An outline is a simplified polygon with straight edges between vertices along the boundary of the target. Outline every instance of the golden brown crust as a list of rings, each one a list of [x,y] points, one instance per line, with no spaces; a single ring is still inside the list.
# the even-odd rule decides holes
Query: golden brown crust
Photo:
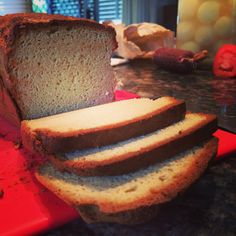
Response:
[[[77,150],[96,147],[103,146],[115,143],[121,141],[126,140],[130,138],[149,133],[168,126],[183,119],[185,115],[186,109],[185,103],[182,101],[173,99],[172,104],[166,106],[161,109],[158,109],[151,114],[146,116],[140,117],[131,121],[121,123],[114,125],[110,125],[102,127],[95,129],[87,130],[82,132],[75,131],[63,133],[55,132],[48,130],[35,130],[32,135],[28,131],[27,122],[23,122],[21,130],[23,139],[23,144],[29,151],[34,152],[47,153],[45,154],[62,153]]]
[[[194,161],[191,165],[187,166],[182,170],[181,175],[176,175],[175,181],[163,186],[159,189],[152,189],[148,196],[144,196],[142,199],[138,199],[132,202],[125,202],[119,205],[113,203],[101,202],[99,206],[99,211],[106,213],[119,212],[124,211],[130,209],[134,209],[141,206],[148,206],[154,204],[158,204],[169,201],[175,197],[178,193],[182,191],[188,187],[203,173],[212,157],[216,154],[217,150],[218,140],[215,138],[210,140],[196,157]],[[90,200],[85,200],[88,201]]]
[[[18,126],[22,116],[15,97],[14,94],[14,79],[10,79],[8,68],[8,59],[12,50],[14,49],[14,43],[21,30],[30,29],[34,28],[38,30],[41,27],[49,27],[55,25],[64,25],[68,26],[89,27],[99,31],[105,31],[110,32],[113,43],[113,50],[117,49],[117,43],[115,38],[116,34],[114,29],[111,27],[103,25],[91,20],[75,18],[76,17],[70,17],[59,15],[52,15],[36,13],[18,13],[14,14],[9,14],[1,17],[0,24],[0,78],[1,82],[5,88],[6,92],[9,102],[11,99],[11,104],[15,104],[14,105],[17,112],[13,118],[10,110],[6,109],[6,118],[9,117],[9,120],[16,124]],[[1,95],[1,89],[0,91],[0,97]]]
[[[199,124],[194,127],[189,129],[184,132],[179,133],[179,135],[171,138],[162,142],[158,142],[151,146],[145,149],[137,150],[136,152],[128,153],[124,155],[114,156],[108,160],[96,161],[75,160],[75,161],[68,159],[62,154],[54,155],[50,155],[49,158],[50,160],[59,170],[64,171],[72,172],[81,176],[95,176],[118,175],[125,174],[141,169],[159,162],[193,147],[198,143],[200,143],[209,138],[217,129],[217,120],[215,115],[201,115],[207,118]]]
[[[97,209],[99,216],[103,215],[107,216],[110,214],[121,214],[122,212],[131,211],[138,208],[142,207],[146,207],[159,204],[170,201],[172,199],[179,193],[188,187],[203,173],[212,157],[217,153],[218,141],[216,138],[212,138],[203,145],[203,146],[195,155],[188,164],[181,168],[181,173],[174,176],[174,178],[166,182],[158,189],[154,188],[149,191],[148,194],[138,197],[134,200],[129,200],[121,202],[115,202],[107,198],[103,198],[99,197],[99,200],[95,200],[95,198],[89,198],[89,196],[83,197],[81,195],[80,199],[76,199],[71,195],[69,195],[65,192],[61,191],[50,181],[50,177],[45,177],[40,174],[40,171],[36,172],[36,176],[39,181],[61,198],[68,203],[72,205],[77,207],[84,206],[88,207],[90,206]],[[89,218],[90,213],[86,216],[86,212],[83,212],[83,216]],[[100,219],[95,220],[100,222]]]
[[[86,223],[107,222],[117,223],[126,225],[130,225],[141,224],[147,222],[153,218],[157,215],[160,207],[159,205],[154,205],[150,206],[140,207],[139,208],[125,211],[116,213],[104,213],[100,211],[99,210],[96,206],[88,205],[84,205],[76,207],[75,207],[79,213],[80,215]]]
[[[17,13],[15,14],[9,14],[1,17],[0,28],[1,29],[0,34],[0,38],[4,39],[0,43],[0,47],[2,47],[9,51],[10,47],[14,41],[15,37],[20,29],[28,27],[37,27],[55,25],[60,24],[64,24],[70,26],[84,26],[93,28],[97,30],[107,31],[111,33],[113,38],[114,44],[114,50],[117,46],[117,43],[115,37],[116,34],[114,29],[111,27],[106,25],[100,24],[92,20],[84,19],[53,14],[54,15],[39,13]]]
[[[17,106],[14,102],[5,86],[4,86],[0,75],[0,113],[2,117],[11,122],[11,124],[15,125],[16,127],[20,127],[20,122],[21,120],[20,113]]]

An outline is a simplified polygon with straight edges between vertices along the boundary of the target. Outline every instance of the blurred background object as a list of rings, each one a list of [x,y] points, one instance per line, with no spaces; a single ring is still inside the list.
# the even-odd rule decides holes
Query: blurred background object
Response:
[[[176,29],[176,25],[177,11],[178,0],[123,0],[123,15],[122,22],[126,24],[126,25],[136,23],[146,22],[157,23],[173,31],[177,30]]]
[[[32,0],[32,8],[33,12],[41,13],[58,14],[64,15],[68,16],[81,17],[81,8],[80,1],[78,0]]]
[[[177,40],[177,47],[186,50],[190,50],[195,52],[207,49],[209,53],[209,57],[213,59],[217,51],[221,45],[226,44],[231,44],[236,43],[236,0],[200,0],[179,0],[178,13]]]
[[[71,16],[93,19],[99,22],[110,21],[116,24],[119,23],[123,23],[127,25],[137,23],[147,22],[152,23],[156,23],[175,32],[176,30],[176,24],[178,0],[0,0],[0,15],[4,15],[9,13],[26,12],[31,12],[55,14],[61,14]]]
[[[112,0],[114,1],[108,0],[32,0],[32,8],[34,12],[41,12],[53,14],[60,14],[70,16],[86,18],[95,20],[101,22],[108,20],[118,23],[121,22],[122,14],[122,0]]]
[[[49,8],[49,4],[47,0],[32,0],[32,8],[33,12],[42,13],[48,13]]]
[[[126,26],[123,24],[115,24],[111,22],[106,22],[106,24],[111,25],[116,31],[116,38],[118,43],[118,47],[115,51],[113,55],[127,59],[148,58],[152,59],[154,52],[157,48],[164,47],[175,47],[174,33],[171,31],[158,24],[150,23],[145,22],[137,24],[131,24]]]
[[[0,0],[0,15],[11,14],[9,13],[26,12],[31,12],[31,0]]]
[[[81,16],[80,1],[78,0],[32,0],[32,8],[33,12],[43,13],[56,14],[60,14],[68,16],[80,17]]]
[[[213,71],[214,75],[218,77],[229,78],[236,78],[236,45],[229,44],[225,44],[221,46],[217,52],[213,62]]]

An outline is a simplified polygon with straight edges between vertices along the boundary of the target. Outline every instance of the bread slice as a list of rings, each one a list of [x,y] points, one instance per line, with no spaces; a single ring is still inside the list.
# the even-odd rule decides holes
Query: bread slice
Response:
[[[155,206],[165,202],[169,201],[175,197],[182,191],[192,184],[203,172],[206,168],[212,156],[216,154],[217,150],[217,138],[212,138],[206,142],[169,159],[158,163],[149,167],[130,174],[117,176],[89,177],[81,177],[74,174],[67,173],[63,173],[57,170],[49,163],[43,165],[36,173],[36,178],[45,186],[52,191],[59,197],[79,210],[83,218],[88,222],[104,221],[109,222],[116,222],[126,224],[136,223],[135,218],[138,222],[147,221],[146,214],[153,215],[147,210],[151,206]],[[145,214],[142,216],[142,208]]]
[[[92,176],[115,175],[125,174],[148,166],[161,161],[188,149],[209,138],[217,129],[217,120],[215,115],[200,114],[189,114],[186,115],[185,119],[170,126],[146,135],[134,138],[112,145],[88,150],[71,152],[62,154],[57,154],[49,156],[49,158],[61,171],[65,170],[71,172],[84,176]]]
[[[98,23],[94,21],[58,15],[27,13],[19,14],[11,14],[1,17],[0,26],[0,111],[5,110],[1,113],[12,122],[19,124],[19,120],[37,118],[105,103],[110,102],[114,100],[114,91],[116,83],[110,61],[112,52],[117,46],[114,29],[110,27]],[[13,105],[14,103],[15,109],[9,108],[9,99]]]
[[[28,150],[46,153],[54,153],[71,151],[107,145],[111,144],[137,136],[151,132],[169,125],[183,119],[186,110],[184,102],[170,97],[163,97],[155,100],[145,98],[120,101],[70,112],[33,120],[22,122],[21,131],[23,143]]]

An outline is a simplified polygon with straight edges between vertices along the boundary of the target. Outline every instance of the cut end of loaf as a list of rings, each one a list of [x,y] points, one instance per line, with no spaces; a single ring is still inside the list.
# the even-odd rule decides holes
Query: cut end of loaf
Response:
[[[18,38],[16,38],[14,48],[11,53],[9,59],[9,71],[14,89],[14,96],[21,111],[23,119],[29,119],[46,116],[113,101],[115,84],[113,72],[109,62],[114,44],[114,40],[109,31],[96,30],[96,27],[86,27],[82,25],[76,26],[74,23],[72,26],[66,25],[43,26],[21,29]]]

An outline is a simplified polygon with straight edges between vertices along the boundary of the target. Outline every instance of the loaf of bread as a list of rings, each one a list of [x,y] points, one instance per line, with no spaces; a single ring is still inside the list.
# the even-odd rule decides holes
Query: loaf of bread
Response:
[[[70,151],[102,146],[116,143],[134,137],[152,132],[172,124],[184,118],[186,109],[184,102],[170,97],[164,97],[154,100],[145,98],[120,101],[105,104],[51,116],[22,122],[21,128],[22,140],[25,148],[32,152],[49,153],[67,152]]]
[[[115,176],[83,177],[73,174],[67,173],[63,173],[54,168],[50,163],[43,165],[36,173],[37,179],[49,189],[65,201],[78,209],[82,217],[85,221],[90,223],[99,221],[114,222],[125,224],[133,224],[147,221],[156,214],[158,205],[171,200],[195,181],[203,172],[206,168],[210,159],[217,153],[217,140],[214,138],[211,139],[188,150],[176,156],[172,157],[141,170],[128,174]]]
[[[50,161],[60,170],[63,171],[73,172],[78,175],[83,176],[95,176],[118,175],[125,174],[139,170],[169,158],[181,152],[193,147],[198,143],[200,143],[209,138],[217,129],[217,123],[216,116],[204,114],[192,114],[190,113],[186,115],[185,119],[163,129],[144,135],[111,145],[82,151],[71,152],[60,154],[56,154],[49,156]]]
[[[30,13],[25,14],[12,14],[1,17],[0,26],[0,114],[16,125],[19,125],[21,120],[26,119],[32,119],[60,113],[109,102],[113,101],[114,95],[115,82],[113,73],[110,63],[110,59],[112,52],[117,46],[115,35],[113,28],[88,20],[62,16],[58,15],[53,15]]]

